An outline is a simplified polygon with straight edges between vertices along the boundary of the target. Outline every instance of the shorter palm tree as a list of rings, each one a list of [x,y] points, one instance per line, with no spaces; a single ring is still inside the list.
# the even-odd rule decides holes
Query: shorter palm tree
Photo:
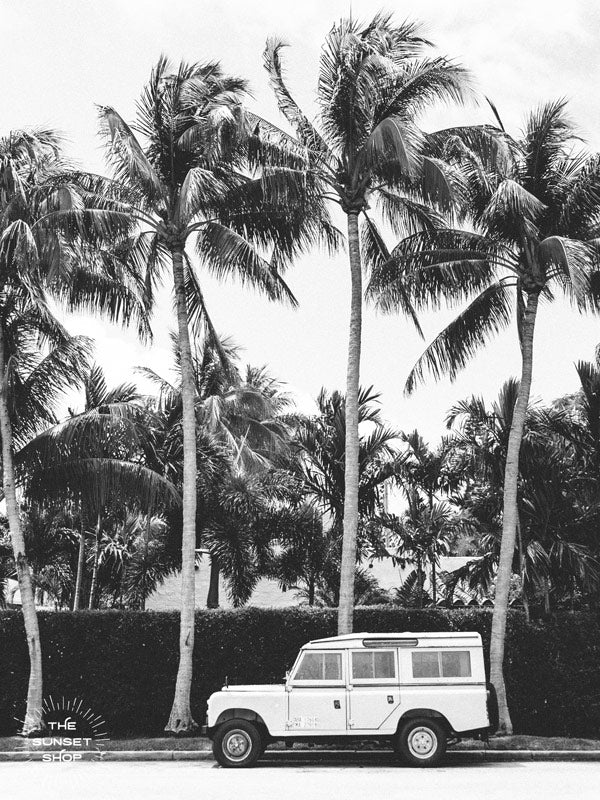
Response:
[[[528,617],[531,604],[542,598],[547,613],[552,602],[559,602],[576,591],[589,594],[597,586],[598,568],[589,536],[590,526],[598,515],[597,487],[595,502],[583,492],[586,483],[572,443],[580,438],[581,429],[572,426],[564,408],[535,406],[529,408],[522,445],[519,476],[519,523],[517,531],[517,543],[511,567],[512,573],[519,576],[520,597]],[[489,595],[494,586],[499,558],[504,467],[518,387],[514,379],[505,383],[490,410],[481,399],[474,397],[455,404],[448,416],[448,423],[457,427],[449,444],[449,459],[460,481],[457,502],[477,520],[481,533],[478,545],[478,558],[455,574],[454,579],[467,578],[473,587]]]
[[[336,391],[330,394],[323,388],[317,399],[318,413],[299,420],[292,445],[297,453],[299,472],[306,494],[329,519],[332,527],[341,531],[344,513],[345,481],[345,397]],[[362,429],[359,441],[359,510],[363,524],[374,517],[380,505],[380,490],[386,482],[398,474],[406,460],[406,456],[399,453],[394,444],[400,437],[399,433],[384,423],[379,406],[379,394],[370,388],[359,390],[358,418]],[[362,524],[362,539],[366,531]]]
[[[404,566],[413,564],[415,576],[412,580],[411,594],[415,590],[418,607],[422,607],[425,599],[437,604],[437,575],[440,565],[440,557],[449,555],[451,542],[458,533],[473,526],[473,520],[469,515],[461,512],[445,501],[424,500],[417,488],[410,487],[406,490],[407,510],[399,517],[392,515],[383,515],[380,519],[382,525],[392,535],[388,537],[388,548],[391,552],[395,561]],[[431,598],[425,592],[425,583],[428,576]]]
[[[247,367],[244,374],[239,363],[239,350],[231,341],[219,338],[205,314],[203,336],[194,340],[194,373],[196,422],[199,435],[220,453],[214,465],[220,480],[208,479],[200,484],[197,496],[197,542],[210,549],[211,569],[207,606],[218,607],[219,574],[224,570],[236,604],[246,602],[259,576],[251,569],[252,559],[248,554],[246,575],[242,577],[242,570],[233,566],[237,558],[241,567],[244,563],[242,526],[248,524],[253,513],[229,516],[223,510],[241,494],[265,502],[269,471],[273,463],[287,452],[290,419],[290,400],[279,382],[272,377],[265,368]],[[177,341],[173,338],[176,381],[170,382],[147,368],[139,369],[141,373],[159,388],[157,411],[168,431],[163,429],[162,466],[181,464],[181,397],[180,362]],[[234,545],[236,541],[241,545],[236,553]]]
[[[141,508],[147,513],[159,504],[180,503],[180,498],[175,486],[147,466],[143,459],[146,438],[150,435],[151,418],[140,404],[136,388],[131,382],[108,389],[102,368],[93,364],[82,371],[80,377],[85,394],[85,405],[83,411],[76,413],[70,408],[68,418],[61,422],[53,419],[54,424],[34,436],[16,454],[17,474],[27,499],[42,504],[70,503],[78,507],[79,525],[79,545],[73,605],[74,610],[81,608],[86,558],[86,537],[93,539],[90,562],[89,608],[97,607],[99,592],[98,573],[102,548],[103,520],[124,506]],[[27,392],[45,392],[44,374],[29,381]]]

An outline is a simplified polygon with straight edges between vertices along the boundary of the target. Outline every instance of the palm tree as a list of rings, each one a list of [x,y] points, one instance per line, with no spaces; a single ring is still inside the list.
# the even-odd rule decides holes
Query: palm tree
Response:
[[[108,406],[132,403],[140,398],[134,383],[124,383],[110,390],[108,388],[103,370],[97,363],[85,377],[84,383],[85,399],[83,413],[88,415],[91,410],[98,410],[102,413],[110,413]],[[73,602],[73,611],[77,610],[81,607],[86,549],[86,540],[82,508],[76,581]],[[89,599],[89,607],[93,607],[97,578],[100,537],[100,530],[96,525],[95,533],[94,564]],[[76,413],[70,410],[71,417],[77,417]]]
[[[590,275],[597,267],[597,223],[600,210],[600,158],[572,151],[576,136],[565,111],[564,100],[541,106],[529,115],[522,138],[514,141],[502,128],[492,132],[487,128],[452,131],[429,141],[433,152],[439,147],[462,171],[464,186],[464,215],[478,232],[450,229],[416,234],[401,241],[392,254],[393,258],[375,272],[370,289],[384,310],[400,309],[397,299],[399,287],[419,304],[437,305],[443,298],[452,301],[471,300],[470,304],[429,346],[408,377],[407,391],[411,392],[427,370],[453,378],[490,336],[509,325],[516,314],[523,365],[508,444],[504,481],[502,544],[497,579],[491,643],[491,678],[500,700],[500,730],[511,731],[503,674],[507,605],[518,518],[517,496],[519,455],[532,379],[534,330],[540,298],[552,300],[554,288],[564,291],[580,310],[598,310]]]
[[[57,503],[74,503],[79,509],[80,526],[77,574],[73,602],[75,610],[81,606],[85,559],[86,521],[92,520],[94,542],[88,608],[96,608],[98,596],[98,572],[104,515],[119,506],[141,507],[148,515],[158,503],[180,505],[180,497],[173,484],[142,462],[152,422],[151,417],[139,404],[136,387],[129,382],[108,390],[102,369],[96,364],[79,372],[85,393],[85,409],[79,413],[69,410],[70,416],[62,422],[52,419],[54,423],[28,440],[15,454],[18,481],[26,499],[47,507],[55,508]],[[38,393],[43,397],[47,390],[45,384],[47,370],[39,374],[39,370],[31,376],[21,393],[25,397]]]
[[[295,102],[284,81],[280,56],[283,42],[268,40],[264,60],[280,109],[295,132],[303,153],[305,174],[313,179],[323,197],[338,204],[346,216],[351,285],[349,336],[347,369],[344,527],[338,631],[345,634],[353,629],[353,584],[359,516],[359,391],[363,290],[359,218],[363,219],[363,254],[370,263],[386,258],[386,247],[367,209],[377,199],[384,216],[397,233],[432,229],[439,224],[439,216],[421,201],[447,202],[450,183],[439,160],[427,156],[422,150],[423,137],[417,126],[417,117],[440,101],[460,101],[465,93],[466,73],[462,68],[442,57],[422,57],[429,45],[420,35],[418,26],[412,23],[394,24],[390,15],[378,14],[364,26],[352,19],[342,19],[328,34],[321,54],[317,97],[319,124],[313,125]],[[415,318],[406,296],[405,310]]]
[[[287,451],[289,398],[278,381],[271,376],[266,369],[247,366],[245,376],[240,369],[238,348],[228,339],[220,339],[205,318],[205,329],[202,336],[193,339],[193,361],[196,398],[195,404],[197,429],[220,449],[225,459],[229,461],[229,475],[222,475],[218,492],[219,498],[210,496],[212,491],[205,486],[205,497],[198,501],[202,507],[196,526],[215,530],[215,514],[220,518],[227,493],[223,494],[223,483],[231,486],[248,479],[261,478],[261,473],[270,470],[273,461]],[[175,434],[180,429],[182,404],[181,385],[181,362],[177,340],[173,336],[173,346],[177,380],[175,384],[163,378],[150,368],[140,368],[140,372],[159,388],[159,404]],[[219,577],[221,565],[215,548],[211,549],[211,568],[207,607],[219,607]],[[230,532],[234,533],[241,520],[229,519]],[[223,530],[224,521],[220,519],[219,524]]]
[[[297,449],[300,475],[306,497],[312,499],[322,514],[330,518],[332,528],[341,531],[345,510],[345,486],[346,404],[344,395],[336,391],[330,394],[323,388],[317,398],[318,414],[300,420],[291,446]],[[399,437],[398,433],[384,423],[378,403],[379,395],[370,389],[360,389],[358,397],[358,422],[373,429],[368,433],[363,432],[359,439],[359,488],[358,507],[361,523],[365,523],[374,517],[380,506],[379,490],[385,482],[398,475],[407,458],[395,450],[394,443]],[[362,536],[367,535],[366,526],[362,525]]]
[[[141,308],[132,283],[118,261],[104,248],[102,227],[90,223],[88,209],[92,195],[78,193],[65,174],[65,165],[60,154],[60,140],[53,131],[36,130],[31,132],[14,131],[0,140],[0,432],[2,440],[3,484],[30,658],[30,676],[23,733],[28,734],[42,727],[42,667],[39,634],[30,569],[27,559],[16,488],[14,454],[17,443],[12,422],[15,398],[22,372],[26,381],[35,378],[37,366],[38,394],[24,391],[40,419],[44,400],[39,388],[46,381],[45,393],[50,404],[59,387],[77,385],[89,348],[82,340],[74,342],[50,311],[47,300],[48,291],[71,308],[84,307],[107,311],[112,319],[140,317]],[[85,246],[82,235],[73,234],[68,240],[57,220],[64,210],[78,207],[80,217],[88,221],[88,240]],[[40,342],[55,349],[54,357],[40,364],[36,346]],[[71,365],[70,376],[59,368],[59,379],[55,368],[66,359]],[[119,286],[120,299],[115,303],[114,286]]]
[[[427,515],[429,523],[423,526],[429,530],[430,547],[431,583],[433,604],[437,604],[437,583],[436,572],[439,560],[438,555],[443,550],[447,553],[444,540],[448,538],[450,530],[460,527],[457,520],[452,517],[452,511],[447,503],[442,502],[442,496],[446,497],[455,486],[447,462],[447,447],[445,441],[433,452],[416,429],[408,434],[403,433],[402,438],[408,446],[408,458],[398,477],[398,481],[407,494],[408,505],[414,521]],[[440,534],[439,547],[435,532]],[[427,510],[424,514],[423,499]]]
[[[296,205],[287,208],[269,191],[270,181],[285,172],[285,160],[270,167],[268,157],[278,149],[260,139],[256,118],[246,116],[241,103],[247,96],[245,81],[225,76],[217,63],[181,65],[174,72],[162,57],[154,69],[139,101],[136,125],[132,129],[111,106],[99,109],[114,174],[114,184],[107,183],[107,193],[115,198],[112,211],[140,224],[135,246],[128,251],[129,260],[146,267],[148,299],[162,269],[170,268],[175,297],[182,384],[183,482],[182,596],[180,634],[180,655],[173,707],[166,729],[173,733],[189,732],[196,727],[190,708],[194,630],[194,580],[196,533],[196,434],[194,369],[190,329],[206,311],[197,277],[185,247],[193,240],[200,263],[220,278],[234,276],[265,292],[271,299],[295,302],[278,271],[308,236],[322,235],[329,224],[316,205],[307,203],[303,187],[296,181]],[[260,253],[267,247],[274,251],[270,261]],[[134,128],[144,143],[137,140]]]
[[[407,486],[406,491],[407,509],[400,517],[384,514],[381,518],[381,523],[392,535],[390,542],[395,551],[394,558],[402,564],[411,564],[415,565],[418,606],[422,608],[427,564],[431,569],[430,577],[431,597],[434,606],[437,602],[436,570],[439,565],[439,557],[450,554],[450,542],[457,532],[467,529],[473,524],[469,516],[452,507],[448,501],[424,498],[416,486]]]
[[[520,579],[520,596],[528,619],[531,604],[543,601],[545,613],[550,613],[551,605],[573,600],[575,593],[588,598],[598,585],[597,543],[593,534],[599,513],[596,477],[587,473],[588,464],[576,445],[587,440],[579,420],[573,419],[561,400],[560,408],[555,404],[547,408],[537,405],[529,408],[521,447],[519,481],[519,521],[512,570]],[[500,552],[504,466],[519,383],[513,379],[505,383],[490,410],[481,398],[473,397],[459,402],[449,411],[448,424],[458,426],[448,445],[448,458],[461,484],[455,501],[479,523],[478,558],[450,576],[451,582],[466,577],[472,587],[489,594],[494,584]]]

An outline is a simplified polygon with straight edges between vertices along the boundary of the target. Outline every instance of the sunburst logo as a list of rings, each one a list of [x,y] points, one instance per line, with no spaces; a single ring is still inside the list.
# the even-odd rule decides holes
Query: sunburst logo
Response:
[[[98,714],[81,698],[70,699],[62,697],[59,701],[50,696],[43,701],[40,717],[43,721],[44,729],[43,735],[33,738],[25,738],[20,748],[29,758],[46,762],[74,762],[92,758],[96,760],[102,759],[104,748],[109,739],[106,723],[102,716]],[[22,724],[23,720],[16,720]]]

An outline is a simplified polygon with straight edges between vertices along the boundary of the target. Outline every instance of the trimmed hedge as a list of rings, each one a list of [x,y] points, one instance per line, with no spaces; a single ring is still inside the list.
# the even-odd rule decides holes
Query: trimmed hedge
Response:
[[[177,667],[178,649],[178,614],[166,612],[99,611],[93,612],[47,612],[39,614],[44,661],[45,697],[81,698],[106,720],[111,737],[133,734],[160,735],[168,718]],[[596,614],[581,612],[564,614],[544,623],[526,623],[521,612],[510,612],[507,641],[507,688],[515,732],[525,734],[600,737],[600,620]],[[312,639],[336,634],[336,611],[301,607],[282,609],[203,610],[196,613],[196,647],[192,704],[196,719],[203,722],[206,698],[223,684],[226,675],[232,684],[281,682],[302,644]],[[408,610],[386,607],[357,608],[354,629],[368,631],[479,630],[488,651],[491,612],[482,610]],[[21,614],[17,611],[0,612],[0,736],[16,733],[15,719],[23,718],[28,672],[28,658]]]

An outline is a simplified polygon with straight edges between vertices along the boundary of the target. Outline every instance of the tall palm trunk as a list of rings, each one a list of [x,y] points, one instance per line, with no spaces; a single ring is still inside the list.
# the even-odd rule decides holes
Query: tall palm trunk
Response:
[[[349,254],[351,277],[351,295],[345,415],[345,480],[342,552],[338,617],[338,634],[352,633],[353,625],[354,599],[354,577],[355,573],[358,519],[359,459],[358,401],[360,372],[362,304],[362,272],[357,211],[348,211],[347,216]]]
[[[219,587],[220,569],[218,560],[214,554],[211,554],[209,588],[207,598],[207,608],[219,608]]]
[[[151,517],[150,510],[148,510],[144,534],[144,555],[143,566],[142,589],[140,604],[140,610],[145,611],[146,605],[146,587],[148,566],[149,543],[151,531]]]
[[[173,278],[176,302],[182,385],[183,469],[182,582],[179,651],[179,663],[173,704],[169,720],[165,730],[174,733],[183,733],[193,731],[197,726],[192,716],[190,701],[193,665],[195,605],[196,497],[196,436],[194,371],[188,324],[188,314],[185,290],[183,254],[183,248],[173,248],[172,253]]]
[[[6,368],[3,331],[0,324],[0,434],[2,442],[3,487],[6,503],[6,509],[18,579],[30,665],[26,712],[22,731],[22,735],[29,735],[43,728],[42,711],[43,689],[42,656],[38,621],[31,573],[25,550],[25,542],[20,517],[16,491],[13,457],[12,430],[8,407],[8,379]]]
[[[85,564],[85,531],[83,521],[83,515],[81,511],[78,559],[77,567],[76,582],[73,601],[73,611],[77,611],[80,610],[83,590],[83,583]]]
[[[490,657],[491,680],[497,693],[499,708],[499,731],[508,734],[512,733],[512,724],[508,708],[503,672],[503,668],[508,600],[518,521],[518,505],[517,501],[520,449],[526,418],[532,379],[534,331],[539,298],[538,292],[529,293],[523,319],[521,344],[522,358],[522,371],[518,394],[515,404],[508,443],[504,482],[502,539],[496,584],[496,593],[492,621]]]
[[[99,512],[97,518],[94,546],[94,556],[88,606],[90,610],[97,607],[98,583],[98,574],[101,545],[101,539],[102,517],[101,512]]]
[[[309,576],[308,585],[308,603],[310,607],[314,606],[315,600],[315,579],[314,572],[311,571]]]

